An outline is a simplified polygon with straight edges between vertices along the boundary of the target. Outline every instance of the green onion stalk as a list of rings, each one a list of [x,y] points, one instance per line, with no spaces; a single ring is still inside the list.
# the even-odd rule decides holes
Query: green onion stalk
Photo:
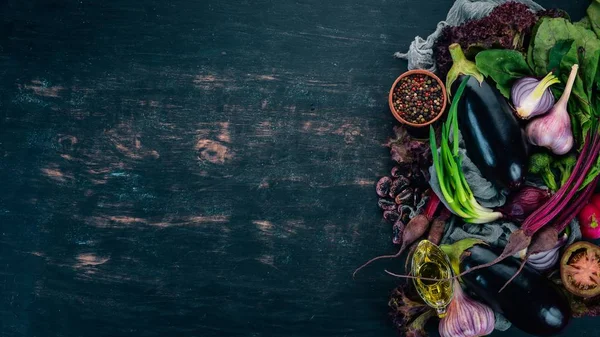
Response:
[[[497,220],[502,217],[502,214],[482,206],[477,202],[471,189],[464,176],[462,166],[462,161],[459,152],[459,135],[457,115],[459,101],[466,87],[469,76],[466,75],[453,98],[447,121],[442,125],[440,149],[438,154],[438,148],[436,140],[435,130],[430,125],[430,143],[432,151],[434,167],[443,197],[453,213],[462,218],[469,223],[481,224],[491,222]],[[450,134],[452,131],[452,140],[450,143]]]

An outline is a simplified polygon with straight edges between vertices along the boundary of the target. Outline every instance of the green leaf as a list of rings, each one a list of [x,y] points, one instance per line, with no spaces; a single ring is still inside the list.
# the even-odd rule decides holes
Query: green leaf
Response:
[[[554,67],[559,56],[563,54],[557,74],[564,85],[567,81],[573,64],[579,64],[579,70],[569,102],[568,110],[572,118],[574,135],[581,147],[584,138],[591,126],[591,118],[594,113],[592,106],[592,90],[600,78],[598,71],[598,65],[600,58],[600,41],[594,32],[586,28],[584,24],[572,24],[567,20],[559,18],[550,19],[545,17],[541,22],[532,41],[533,48],[532,53],[535,75],[545,75],[549,67]],[[566,46],[571,42],[571,46],[565,54]]]
[[[552,72],[558,70],[560,66],[561,62],[566,54],[570,51],[574,42],[573,40],[564,40],[560,41],[550,49],[549,54],[549,61],[547,69],[547,72]]]
[[[456,275],[460,274],[460,269],[459,265],[461,256],[465,250],[472,248],[475,244],[481,244],[485,245],[486,243],[479,239],[471,238],[467,238],[456,242],[450,245],[441,245],[440,248],[448,257],[450,261],[453,270]]]
[[[585,75],[585,70],[581,68],[575,81],[567,109],[571,118],[573,134],[580,148],[582,149],[585,136],[590,128],[591,115],[593,114],[593,111],[587,88],[586,88],[582,79]],[[571,71],[571,67],[575,64],[582,64],[582,60],[580,59],[579,48],[574,42],[569,51],[563,57],[560,63],[558,74],[563,84],[567,81]],[[596,69],[597,66],[592,68]]]
[[[547,72],[550,61],[550,50],[561,41],[574,40],[572,48],[576,48],[577,52],[583,51],[579,64],[580,65],[581,77],[587,90],[594,84],[600,53],[600,42],[595,33],[581,26],[575,25],[564,19],[560,18],[543,19],[534,38],[533,45],[533,60],[535,65],[534,72],[537,76],[544,76]]]
[[[588,16],[584,16],[580,21],[574,23],[574,25],[590,30],[592,29],[592,25],[589,17]]]
[[[581,185],[580,190],[584,188],[589,184],[599,175],[600,175],[600,158],[599,156],[588,173],[585,179],[583,184]],[[596,97],[595,104],[595,111],[599,111],[597,110],[600,109],[600,98]],[[589,125],[593,125],[593,129],[597,129],[599,121],[596,118],[595,122],[590,121]],[[589,127],[592,128],[592,126]]]
[[[584,140],[584,134],[589,130],[589,117],[585,114],[580,112],[578,105],[573,99],[568,104],[568,108],[572,129],[573,135],[575,139],[576,143],[580,145],[579,147],[582,148]],[[585,133],[584,132],[584,125],[585,127]]]
[[[480,52],[476,57],[476,64],[479,70],[484,76],[492,78],[500,92],[507,98],[509,98],[512,85],[515,80],[532,74],[531,70],[527,63],[523,54],[514,50],[504,50],[496,49],[494,50],[488,50]]]
[[[531,37],[527,51],[527,56],[526,54],[527,61],[528,66],[529,64],[530,69],[535,69],[535,62],[533,57],[534,43],[535,42],[534,38],[537,34],[539,27],[543,21],[543,18],[539,20],[538,21],[534,26],[531,33]]]
[[[587,175],[585,179],[583,184],[581,186],[580,190],[584,188],[594,180],[600,173],[600,157],[599,157],[590,170]]]
[[[594,0],[590,5],[587,10],[587,17],[590,24],[591,29],[595,32],[598,37],[600,37],[600,0]]]
[[[527,50],[527,54],[526,57],[527,63],[531,70],[535,68],[535,63],[533,57],[533,40],[532,38],[529,46]],[[534,36],[533,34],[532,36]]]

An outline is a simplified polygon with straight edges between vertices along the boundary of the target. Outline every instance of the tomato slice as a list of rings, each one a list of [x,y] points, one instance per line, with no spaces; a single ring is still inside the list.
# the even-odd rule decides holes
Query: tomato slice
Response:
[[[600,247],[585,241],[579,241],[567,247],[561,259],[561,277],[563,284],[568,291],[574,294],[585,298],[594,297],[600,294]]]

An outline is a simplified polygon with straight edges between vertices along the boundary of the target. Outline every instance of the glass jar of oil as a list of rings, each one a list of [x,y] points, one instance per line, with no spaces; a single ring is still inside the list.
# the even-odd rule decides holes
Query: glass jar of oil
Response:
[[[414,276],[437,279],[444,279],[452,277],[452,269],[448,257],[438,246],[427,240],[422,240],[418,245],[412,256],[411,274]],[[430,281],[432,280],[413,279],[413,282],[420,296],[426,304],[435,309],[439,317],[442,318],[446,315],[446,310],[452,299],[453,295],[453,291],[452,280]]]

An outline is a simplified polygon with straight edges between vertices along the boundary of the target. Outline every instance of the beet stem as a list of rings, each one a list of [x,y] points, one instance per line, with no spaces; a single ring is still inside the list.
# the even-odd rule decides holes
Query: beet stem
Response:
[[[431,221],[433,218],[441,203],[441,201],[437,194],[432,191],[430,191],[430,198],[427,204],[425,211],[425,216]]]
[[[555,221],[554,226],[559,232],[563,231],[586,205],[586,203],[592,195],[597,184],[600,176],[598,176],[582,191],[574,201],[570,203],[564,211],[562,215]]]
[[[583,183],[591,167],[596,161],[600,147],[600,138],[597,133],[590,139],[590,134],[586,138],[586,142],[580,156],[575,168],[566,184],[543,206],[526,219],[521,228],[530,236],[552,221],[559,213],[564,212],[565,207],[574,203],[573,198]],[[589,148],[591,142],[591,151],[587,151]]]
[[[581,154],[577,161],[572,173],[567,181],[550,199],[545,205],[534,212],[527,218],[523,224],[523,227],[527,228],[530,224],[536,220],[540,214],[545,214],[546,208],[553,208],[556,203],[559,202],[569,188],[576,176],[576,174],[584,163],[585,159],[584,157],[591,143],[590,135],[588,135],[584,143],[584,147],[581,152]]]

